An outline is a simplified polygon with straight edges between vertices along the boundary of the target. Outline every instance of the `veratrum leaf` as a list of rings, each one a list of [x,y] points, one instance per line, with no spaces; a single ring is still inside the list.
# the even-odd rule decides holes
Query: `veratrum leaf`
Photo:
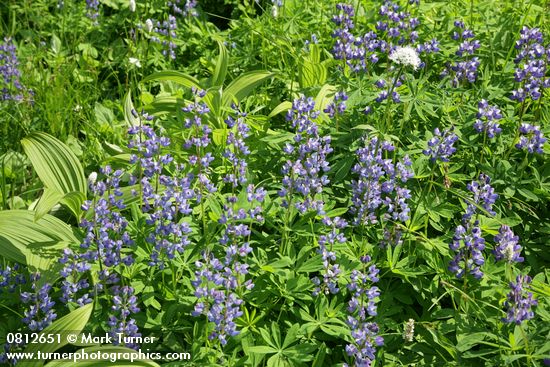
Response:
[[[23,353],[36,353],[39,351],[43,353],[48,353],[56,351],[69,343],[68,338],[69,335],[79,335],[88,321],[93,309],[93,303],[90,303],[73,311],[67,315],[55,321],[41,332],[38,338],[42,335],[46,336],[49,334],[57,335],[59,335],[59,340],[57,340],[53,343],[32,343],[27,346]],[[22,361],[18,363],[18,366],[29,367],[40,367],[44,365],[44,360],[35,359],[28,361]]]
[[[223,106],[229,107],[235,98],[237,102],[238,102],[251,93],[253,89],[254,89],[267,79],[275,75],[273,73],[266,71],[250,71],[252,72],[245,73],[233,80],[223,92]]]
[[[222,86],[224,82],[226,77],[229,59],[228,53],[226,48],[222,42],[218,40],[219,54],[217,62],[215,68],[212,81],[212,86]]]
[[[106,346],[97,346],[81,349],[75,353],[80,353],[90,355],[99,352],[103,355],[115,356],[114,355],[120,356],[123,358],[117,358],[117,361],[113,362],[109,360],[100,359],[98,360],[81,360],[77,361],[69,360],[54,360],[48,363],[45,367],[73,367],[76,362],[79,367],[102,367],[106,366],[129,367],[135,366],[150,367],[160,367],[160,365],[153,361],[147,360],[137,360],[138,354],[135,350],[124,347],[104,345]],[[131,359],[133,354],[136,359]]]
[[[135,110],[131,96],[131,91],[128,91],[128,92],[125,97],[124,104],[124,115],[126,123],[130,126],[138,126],[140,121],[132,114],[132,110]]]
[[[276,115],[289,110],[292,108],[292,102],[288,101],[284,101],[274,108],[268,116],[268,118],[271,118]]]
[[[37,251],[33,248],[32,253],[29,246],[38,243],[42,243],[41,248],[49,247],[61,242],[66,243],[77,243],[79,242],[72,232],[69,225],[55,217],[47,214],[36,221],[34,212],[26,210],[10,210],[8,211],[0,211],[0,253],[3,257],[23,264],[27,264],[27,258],[32,254],[36,254],[40,249]],[[47,260],[44,264],[48,264]]]
[[[48,134],[41,132],[37,132],[29,135],[22,140],[22,144],[24,149],[39,177],[45,186],[46,192],[43,196],[38,204],[36,211],[36,219],[38,219],[52,208],[59,200],[64,204],[78,217],[81,211],[80,207],[83,201],[86,197],[87,187],[83,169],[78,159],[74,154],[67,146],[57,139]]]
[[[200,88],[198,80],[186,74],[176,71],[172,71],[168,70],[154,73],[148,76],[142,80],[142,83],[145,83],[153,81],[171,81],[178,84],[191,88],[192,87]]]

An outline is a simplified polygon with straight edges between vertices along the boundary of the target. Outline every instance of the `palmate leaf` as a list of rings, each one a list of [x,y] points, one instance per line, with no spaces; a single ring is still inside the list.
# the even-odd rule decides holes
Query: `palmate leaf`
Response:
[[[59,335],[59,340],[53,343],[31,343],[25,348],[24,353],[36,353],[39,351],[43,353],[47,353],[54,352],[59,349],[68,344],[69,342],[67,337],[72,334],[79,334],[83,330],[87,323],[93,310],[93,302],[77,309],[55,321],[49,326],[42,331],[39,335],[43,335],[47,336],[49,334]],[[30,367],[40,367],[44,365],[44,360],[35,359],[28,361],[21,361],[17,366]]]
[[[97,346],[80,349],[82,353],[90,354],[99,352],[99,353],[111,356],[117,355],[116,361],[112,361],[108,359],[85,360],[77,361],[79,367],[102,367],[106,366],[129,367],[133,366],[152,367],[161,367],[155,361],[132,359],[131,355],[136,353],[135,357],[137,358],[137,351],[125,347],[104,345],[105,346]],[[45,367],[73,367],[76,363],[72,360],[54,360],[45,365]]]
[[[25,151],[45,188],[44,194],[36,207],[35,218],[36,220],[48,212],[56,204],[60,202],[68,207],[77,218],[81,214],[81,204],[86,199],[87,185],[83,169],[78,159],[74,154],[67,146],[57,139],[45,133],[37,132],[29,135],[22,140],[22,144]]]

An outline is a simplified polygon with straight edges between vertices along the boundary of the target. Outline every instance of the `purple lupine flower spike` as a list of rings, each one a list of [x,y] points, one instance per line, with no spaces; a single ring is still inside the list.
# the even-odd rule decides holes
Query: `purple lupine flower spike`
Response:
[[[515,235],[509,226],[504,225],[503,224],[499,230],[499,234],[494,237],[494,240],[497,244],[493,252],[497,261],[502,260],[506,261],[510,263],[515,262],[523,262],[525,258],[521,257],[521,253],[522,247],[518,243],[519,237]]]
[[[475,131],[486,133],[489,138],[493,138],[501,132],[501,129],[498,123],[502,116],[500,109],[496,106],[489,105],[486,100],[481,100],[478,104],[478,112],[476,116],[477,118],[474,124]]]
[[[501,320],[505,323],[514,323],[519,326],[524,321],[534,318],[534,313],[531,308],[539,303],[533,298],[533,294],[528,289],[532,279],[527,275],[518,275],[516,278],[516,282],[510,282],[510,291],[507,296],[507,299],[504,304],[507,313],[506,317]]]
[[[453,128],[445,129],[442,133],[438,127],[434,131],[434,135],[428,142],[428,148],[422,151],[425,155],[429,156],[432,161],[439,160],[443,162],[448,162],[450,157],[456,150],[454,143],[458,140],[458,136],[453,132]]]

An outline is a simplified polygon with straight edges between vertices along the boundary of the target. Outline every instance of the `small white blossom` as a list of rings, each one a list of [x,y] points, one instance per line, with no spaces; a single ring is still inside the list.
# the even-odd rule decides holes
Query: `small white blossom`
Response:
[[[140,60],[139,59],[130,57],[129,60],[130,63],[134,65],[138,68],[142,67],[141,66]]]
[[[136,4],[135,0],[129,0],[129,9],[131,12],[135,12],[136,10]]]
[[[74,107],[73,111],[76,112],[80,112],[82,110],[82,106],[78,104]]]
[[[414,327],[415,321],[414,319],[410,319],[405,323],[404,328],[404,330],[402,335],[403,339],[407,342],[412,342],[414,339]]]
[[[273,5],[271,9],[271,11],[273,18],[277,18],[278,16],[278,12],[279,8],[275,5]]]
[[[88,177],[88,184],[91,186],[96,183],[98,175],[97,172],[92,172]]]
[[[151,19],[147,19],[145,23],[145,28],[148,33],[152,32],[154,25],[153,26],[153,21]]]
[[[402,47],[398,46],[391,53],[389,57],[390,60],[396,63],[404,66],[408,66],[408,65],[412,66],[414,70],[417,70],[421,63],[421,61],[417,52],[413,47],[407,46]]]

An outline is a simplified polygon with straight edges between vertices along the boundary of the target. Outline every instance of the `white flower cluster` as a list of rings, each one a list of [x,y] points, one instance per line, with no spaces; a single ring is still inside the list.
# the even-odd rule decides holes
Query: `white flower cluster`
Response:
[[[405,341],[408,342],[412,342],[414,339],[414,328],[415,320],[413,319],[409,319],[406,323],[405,321],[404,330],[402,336]]]
[[[413,67],[414,70],[417,70],[421,63],[421,61],[417,52],[413,47],[407,46],[402,47],[398,46],[390,53],[389,59],[394,62],[405,66],[409,65]]]

